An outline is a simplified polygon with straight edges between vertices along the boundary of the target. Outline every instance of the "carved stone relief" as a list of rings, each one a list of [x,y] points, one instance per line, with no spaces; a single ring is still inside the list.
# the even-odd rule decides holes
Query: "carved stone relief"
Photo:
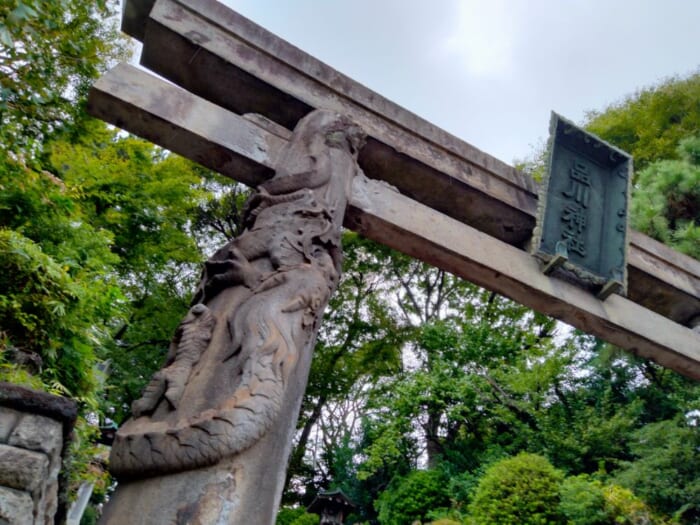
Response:
[[[357,164],[357,155],[364,142],[364,132],[347,118],[326,110],[316,110],[300,121],[279,160],[274,177],[259,187],[247,203],[245,231],[214,254],[207,262],[191,308],[175,334],[165,366],[155,374],[141,398],[132,405],[133,418],[120,429],[113,445],[109,466],[113,474],[125,478],[137,478],[211,465],[252,445],[274,424],[285,395],[286,382],[302,351],[311,351],[324,309],[338,282],[341,265],[340,231],[353,177],[361,172]]]

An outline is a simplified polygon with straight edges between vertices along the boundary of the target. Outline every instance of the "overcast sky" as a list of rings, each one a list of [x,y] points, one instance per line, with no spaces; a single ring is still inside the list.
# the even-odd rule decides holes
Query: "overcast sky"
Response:
[[[507,162],[529,155],[537,143],[546,140],[551,109],[580,124],[588,110],[599,110],[639,89],[675,75],[685,76],[700,70],[700,1],[694,0],[393,0],[223,0],[228,6],[355,80],[483,150]]]

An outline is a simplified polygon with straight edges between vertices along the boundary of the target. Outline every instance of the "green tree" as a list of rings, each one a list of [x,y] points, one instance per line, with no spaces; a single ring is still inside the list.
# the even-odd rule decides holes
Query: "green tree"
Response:
[[[59,179],[47,172],[35,170],[5,155],[0,164],[0,282],[0,323],[3,327],[1,344],[6,362],[4,369],[7,375],[18,366],[39,376],[49,391],[74,397],[94,409],[96,405],[95,390],[97,383],[94,367],[97,361],[96,349],[108,332],[110,323],[122,314],[122,293],[111,271],[116,260],[110,249],[111,235],[86,223],[77,203],[75,193]]]
[[[700,516],[700,478],[698,474],[700,467],[700,433],[697,426],[688,424],[683,416],[672,420],[664,420],[644,426],[633,434],[631,444],[633,460],[625,463],[614,479],[621,485],[631,489],[654,509],[668,515],[677,515],[685,523],[696,523]]]
[[[669,159],[677,159],[676,147],[681,140],[689,136],[697,134],[700,129],[700,73],[696,73],[686,78],[673,77],[657,85],[645,88],[600,111],[591,111],[586,117],[586,128],[634,156],[635,170],[640,171],[654,161]]]
[[[87,423],[85,416],[98,411],[101,376],[97,371],[112,325],[124,315],[125,298],[114,272],[116,257],[111,250],[112,237],[109,232],[94,227],[85,220],[75,191],[53,174],[31,167],[3,151],[0,155],[0,295],[0,378],[73,398],[78,401],[80,409],[70,461],[66,464],[72,482],[103,477],[102,472],[89,467],[94,455],[93,442],[96,429]]]
[[[661,524],[665,522],[653,514],[647,505],[629,490],[614,484],[605,484],[598,480],[585,475],[567,477],[563,482],[560,490],[561,500],[559,508],[561,513],[570,525],[606,525],[611,523],[635,525],[648,524]]]
[[[633,226],[639,230],[683,253],[700,260],[700,135],[682,139],[677,149],[678,160],[662,160],[650,164],[638,174],[632,201],[631,213]]]
[[[429,470],[416,470],[404,477],[395,478],[377,500],[376,505],[378,512],[379,523],[383,525],[402,525],[416,521],[421,521],[425,519],[430,511],[443,507],[448,507],[450,503],[449,497],[447,493],[445,480],[441,472]]]
[[[469,508],[472,517],[477,523],[485,525],[502,525],[514,523],[526,525],[540,525],[564,523],[559,511],[560,493],[559,488],[564,476],[543,457],[531,454],[522,453],[516,456],[499,461],[489,468],[479,482],[474,499]]]
[[[147,142],[136,138],[119,136],[101,123],[92,120],[77,141],[65,136],[48,142],[45,147],[44,165],[74,191],[86,222],[111,236],[111,252],[116,257],[112,269],[126,298],[123,317],[113,319],[109,339],[104,341],[103,357],[111,362],[108,383],[110,402],[115,411],[112,417],[120,422],[128,412],[129,405],[164,358],[173,332],[186,310],[198,271],[198,265],[203,257],[190,231],[190,219],[204,197],[201,187],[207,173],[184,159],[166,153]]]
[[[94,1],[74,0],[4,0],[0,4],[0,143],[2,148],[13,150],[24,149],[24,153],[35,151],[36,143],[58,129],[74,126],[84,119],[84,105],[88,89],[93,80],[111,64],[127,57],[129,52],[125,41],[116,28],[115,9],[118,3],[105,0]]]

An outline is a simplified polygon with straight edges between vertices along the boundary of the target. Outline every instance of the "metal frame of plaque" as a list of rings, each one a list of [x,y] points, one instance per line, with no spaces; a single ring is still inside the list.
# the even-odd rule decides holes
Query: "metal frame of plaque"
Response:
[[[627,282],[628,209],[632,175],[632,157],[560,116],[552,111],[547,168],[539,196],[537,225],[533,236],[532,253],[544,262],[544,272],[573,282],[598,294],[601,299],[607,298],[611,293],[626,294]]]

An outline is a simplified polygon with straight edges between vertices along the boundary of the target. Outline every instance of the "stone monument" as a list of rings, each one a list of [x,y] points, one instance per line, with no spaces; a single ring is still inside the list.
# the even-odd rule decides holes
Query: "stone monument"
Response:
[[[124,523],[118,509],[131,508],[130,523],[272,523],[284,483],[284,469],[290,448],[316,336],[326,304],[337,285],[341,269],[340,230],[353,178],[360,173],[356,158],[364,142],[364,132],[348,118],[330,111],[315,110],[300,121],[280,158],[273,178],[259,186],[247,203],[245,231],[214,254],[205,266],[192,306],[176,332],[164,367],[156,373],[132,408],[133,416],[117,433],[110,458],[110,469],[121,484],[101,523]]]
[[[62,464],[62,458],[77,415],[77,405],[71,400],[7,383],[0,383],[0,523],[4,525],[53,525],[56,514],[58,519],[66,511],[61,496],[59,474]]]

